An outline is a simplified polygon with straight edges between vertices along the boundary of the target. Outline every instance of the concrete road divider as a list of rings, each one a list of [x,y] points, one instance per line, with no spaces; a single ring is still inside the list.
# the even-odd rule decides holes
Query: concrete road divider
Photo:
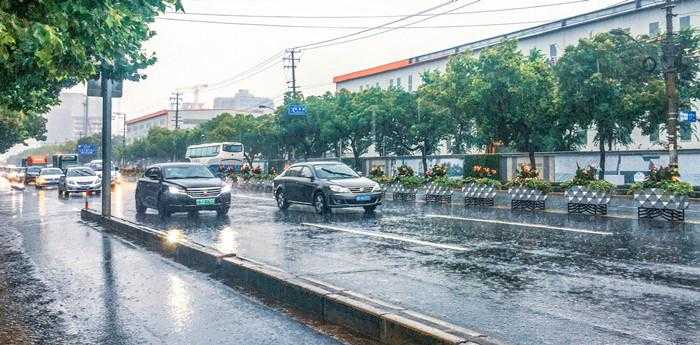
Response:
[[[157,252],[178,262],[185,266],[207,273],[229,285],[252,291],[260,296],[274,300],[316,320],[343,327],[353,333],[386,344],[457,344],[482,345],[501,344],[501,342],[477,331],[470,330],[394,305],[362,295],[307,277],[295,275],[270,266],[221,252],[213,248],[196,243],[176,234],[168,233],[114,217],[104,219],[98,212],[83,209],[80,216],[83,220],[101,224],[106,231],[127,238],[144,247]]]

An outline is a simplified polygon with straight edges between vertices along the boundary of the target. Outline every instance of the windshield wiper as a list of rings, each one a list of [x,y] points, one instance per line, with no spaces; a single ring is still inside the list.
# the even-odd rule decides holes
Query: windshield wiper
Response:
[[[321,170],[332,174],[343,176],[354,177],[354,175],[346,173],[335,171],[330,170],[325,168],[321,168]]]

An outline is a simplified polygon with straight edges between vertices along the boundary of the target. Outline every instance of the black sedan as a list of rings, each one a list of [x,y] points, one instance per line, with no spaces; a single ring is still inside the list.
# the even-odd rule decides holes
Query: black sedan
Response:
[[[25,184],[34,183],[36,179],[39,175],[42,168],[43,167],[37,166],[31,166],[27,168],[25,175]]]
[[[219,178],[215,177],[207,167],[201,164],[191,163],[164,163],[151,166],[146,169],[144,175],[137,183],[135,199],[137,213],[142,214],[149,208],[156,209],[162,217],[168,217],[174,212],[188,212],[195,213],[201,210],[215,210],[219,216],[225,216],[229,212],[231,197],[231,186],[225,183]]]
[[[337,162],[310,162],[295,164],[286,169],[281,175],[274,179],[274,188],[277,204],[280,209],[287,209],[291,203],[310,205],[314,207],[317,213],[323,213],[328,211],[332,208],[357,207],[362,207],[368,212],[374,211],[382,202],[383,192],[379,184],[367,178],[362,177],[345,164]]]

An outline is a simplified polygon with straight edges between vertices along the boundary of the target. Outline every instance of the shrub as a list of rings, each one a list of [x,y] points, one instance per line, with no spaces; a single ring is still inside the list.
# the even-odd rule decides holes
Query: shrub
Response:
[[[380,184],[389,184],[394,182],[396,180],[395,179],[389,176],[385,175],[380,175],[382,176],[370,176],[369,178],[376,182]]]
[[[376,166],[372,168],[369,173],[370,178],[379,177],[384,176],[384,172],[381,166]]]
[[[532,168],[526,164],[521,164],[519,169],[516,170],[516,176],[510,181],[506,185],[507,188],[516,187],[522,187],[530,189],[535,189],[539,190],[543,193],[546,194],[550,192],[552,188],[550,183],[539,178],[539,175],[536,169]]]
[[[406,165],[402,165],[398,167],[397,171],[397,175],[398,177],[402,177],[413,176],[414,174],[414,170],[410,167]]]
[[[522,163],[516,171],[516,178],[526,179],[529,178],[538,178],[539,174],[536,168],[531,167],[530,165]]]
[[[441,176],[443,177],[438,177],[433,179],[432,182],[436,185],[441,187],[452,188],[459,188],[463,186],[464,181],[460,179],[452,179],[447,176]]]
[[[678,195],[688,195],[694,192],[691,184],[680,180],[680,174],[677,168],[665,167],[658,168],[653,164],[650,169],[649,176],[644,181],[635,183],[630,186],[629,194],[632,194],[637,191],[644,189],[655,188],[661,189],[670,193],[674,193]]]
[[[447,165],[443,164],[435,164],[429,169],[425,173],[425,177],[432,180],[438,178],[444,177],[447,176],[448,170],[448,169]]]
[[[579,186],[586,187],[590,189],[605,192],[611,192],[615,189],[615,185],[610,182],[603,180],[597,180],[597,169],[590,165],[585,168],[581,168],[578,164],[574,178],[570,181],[563,182],[561,186],[564,190],[570,188],[574,186]]]
[[[487,154],[483,155],[469,155],[464,158],[463,167],[463,177],[484,177],[482,176],[475,176],[474,174],[473,167],[477,165],[481,167],[492,169],[497,171],[499,164],[499,155],[493,154]]]
[[[472,176],[476,178],[491,178],[497,175],[497,170],[493,168],[486,167],[479,165],[474,165],[472,168]]]
[[[498,180],[486,177],[479,178],[473,177],[468,177],[464,179],[463,183],[466,185],[472,183],[479,185],[486,186],[492,186],[496,188],[497,189],[501,189],[502,187],[502,183]]]
[[[418,188],[424,185],[426,181],[425,180],[425,179],[419,176],[404,176],[399,178],[399,181],[403,187],[408,188]]]

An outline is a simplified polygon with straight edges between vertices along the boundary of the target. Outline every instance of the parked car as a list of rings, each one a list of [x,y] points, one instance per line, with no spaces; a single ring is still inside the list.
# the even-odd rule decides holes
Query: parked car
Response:
[[[292,204],[312,205],[317,213],[324,213],[333,208],[354,207],[363,207],[368,213],[373,211],[382,203],[383,192],[379,184],[367,178],[361,176],[345,164],[337,162],[310,162],[295,164],[286,169],[281,175],[274,179],[274,190],[277,204],[280,209],[286,209]]]
[[[59,196],[67,197],[74,192],[88,192],[101,193],[101,180],[97,175],[94,170],[86,167],[67,167],[65,174],[60,179],[58,185],[58,192]]]
[[[227,214],[230,208],[231,192],[231,186],[213,175],[211,171],[204,165],[196,163],[163,163],[150,166],[145,170],[144,177],[138,180],[135,195],[135,200],[137,213],[142,214],[149,208],[156,209],[162,217],[168,217],[174,212],[197,212],[201,210],[215,210],[220,217]]]
[[[63,171],[58,168],[41,168],[40,172],[35,181],[35,188],[40,189],[50,186],[57,186],[60,180],[63,175]]]
[[[40,172],[42,168],[43,167],[35,166],[31,166],[26,169],[25,178],[25,184],[34,183]]]

